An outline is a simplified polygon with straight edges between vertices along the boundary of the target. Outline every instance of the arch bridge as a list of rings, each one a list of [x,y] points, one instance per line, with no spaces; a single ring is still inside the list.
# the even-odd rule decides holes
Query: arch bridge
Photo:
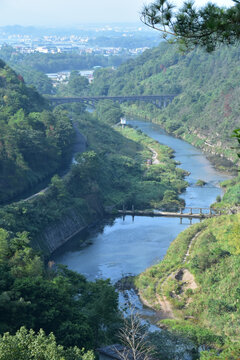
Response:
[[[176,95],[137,95],[135,96],[92,96],[70,97],[47,97],[48,101],[49,101],[53,104],[51,105],[57,105],[71,103],[82,103],[95,107],[97,102],[105,100],[110,100],[112,101],[121,103],[130,101],[131,102],[141,101],[153,104],[159,108],[161,108],[165,107],[170,104]]]

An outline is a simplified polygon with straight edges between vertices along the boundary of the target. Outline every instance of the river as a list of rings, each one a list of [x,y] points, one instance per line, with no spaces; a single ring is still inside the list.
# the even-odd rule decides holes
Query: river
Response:
[[[146,217],[136,217],[126,216],[125,219],[119,217],[110,223],[102,224],[88,233],[77,236],[56,252],[54,256],[54,262],[67,265],[70,269],[83,274],[90,280],[101,278],[106,279],[110,277],[112,284],[128,274],[136,275],[142,272],[148,267],[160,261],[164,256],[170,244],[178,234],[190,225],[189,220],[185,219],[181,225],[179,218],[170,218],[160,217],[156,218]],[[181,197],[185,200],[186,206],[197,207],[209,207],[215,200],[217,195],[221,195],[222,191],[218,183],[230,177],[225,174],[221,173],[214,168],[202,152],[184,141],[170,136],[158,125],[135,118],[128,119],[127,123],[141,130],[154,139],[172,148],[175,152],[175,160],[180,162],[180,167],[191,173],[186,179],[190,184]],[[152,324],[150,330],[156,330],[154,323],[156,319],[156,312],[143,307],[136,294],[132,291],[119,293],[121,305],[131,302],[139,309],[143,317]],[[206,182],[205,187],[199,187],[194,184],[200,179]],[[86,240],[83,246],[82,240]]]

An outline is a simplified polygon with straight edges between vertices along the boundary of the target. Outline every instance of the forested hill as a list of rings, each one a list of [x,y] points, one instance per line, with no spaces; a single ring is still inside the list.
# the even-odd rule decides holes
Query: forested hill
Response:
[[[239,85],[240,69],[239,65],[240,47],[223,47],[212,54],[208,54],[198,49],[186,54],[181,54],[173,44],[161,43],[159,47],[146,51],[143,55],[120,66],[117,70],[107,69],[100,70],[96,73],[94,83],[92,87],[92,93],[99,95],[175,94],[177,95],[172,104],[165,109],[159,110],[151,104],[128,107],[128,111],[150,118],[157,122],[162,123],[167,130],[213,153],[223,154],[230,159],[234,159],[233,151],[229,149],[234,145],[231,138],[232,130],[239,127],[240,121],[239,111],[240,101],[240,89]]]
[[[26,86],[22,77],[18,75],[0,59],[0,203],[10,199],[17,194],[37,183],[48,175],[52,174],[59,168],[70,145],[73,133],[72,126],[68,117],[62,112],[51,112],[48,108],[46,101],[33,89]]]

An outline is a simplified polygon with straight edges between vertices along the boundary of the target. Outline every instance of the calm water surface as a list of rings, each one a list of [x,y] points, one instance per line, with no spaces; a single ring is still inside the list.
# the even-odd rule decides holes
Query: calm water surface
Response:
[[[83,274],[90,280],[94,280],[98,278],[110,278],[113,284],[125,275],[130,274],[136,275],[143,271],[148,267],[163,259],[170,244],[179,233],[189,226],[189,219],[184,219],[181,225],[179,218],[163,218],[135,217],[133,222],[132,216],[126,216],[124,220],[120,218],[115,219],[113,223],[97,228],[91,233],[85,236],[86,242],[85,246],[81,245],[81,241],[84,235],[80,235],[71,241],[64,247],[57,251],[54,257],[55,262],[67,265],[71,269]],[[222,191],[219,186],[219,182],[228,178],[228,176],[217,171],[206,158],[200,150],[181,140],[168,135],[158,125],[143,121],[135,118],[136,119],[128,119],[128,123],[141,130],[148,135],[161,143],[170,146],[175,152],[175,159],[181,162],[180,167],[191,173],[186,179],[189,183],[187,190],[182,194],[187,206],[200,207],[209,207],[215,200],[217,195],[221,195]],[[147,309],[143,309],[135,294],[129,293],[127,295],[143,313],[148,318],[154,317],[154,312]],[[205,187],[196,187],[195,184],[198,179],[204,180],[207,184]],[[120,293],[120,303],[126,302],[126,293]],[[193,219],[193,223],[197,221]]]

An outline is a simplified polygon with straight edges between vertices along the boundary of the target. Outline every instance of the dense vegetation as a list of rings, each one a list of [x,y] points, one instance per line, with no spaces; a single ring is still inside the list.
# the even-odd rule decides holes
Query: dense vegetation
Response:
[[[201,359],[236,359],[239,355],[240,342],[238,329],[239,317],[239,283],[238,279],[239,269],[239,245],[240,219],[239,214],[233,215],[227,215],[214,218],[195,225],[186,230],[177,237],[168,250],[167,254],[162,262],[146,270],[137,280],[137,285],[144,297],[148,299],[157,309],[161,307],[156,301],[156,294],[161,297],[165,296],[172,305],[176,320],[168,320],[162,321],[175,332],[185,335],[199,345],[204,346],[206,350],[210,348],[217,349],[201,354]],[[193,275],[196,286],[190,286],[192,280],[183,280],[183,273],[187,270]],[[189,248],[189,256],[185,256]],[[218,358],[219,351],[221,354]]]
[[[120,121],[121,111],[119,105],[104,102],[97,105],[96,114],[85,113],[80,105],[73,107],[71,113],[74,123],[87,138],[89,150],[75,156],[75,163],[69,173],[62,179],[55,175],[48,189],[32,199],[0,207],[0,238],[0,310],[3,315],[0,322],[0,333],[10,332],[0,339],[0,347],[2,359],[9,359],[10,348],[21,358],[30,358],[32,352],[40,351],[47,360],[47,343],[49,353],[57,359],[92,359],[91,353],[84,355],[78,348],[94,349],[101,344],[115,341],[116,332],[121,322],[119,318],[117,294],[108,281],[100,280],[89,284],[84,277],[68,270],[64,267],[57,267],[50,263],[46,268],[41,254],[35,251],[32,247],[44,249],[44,245],[39,242],[38,237],[47,225],[55,222],[71,211],[77,212],[86,225],[103,214],[103,208],[134,204],[139,207],[156,206],[178,208],[181,203],[177,195],[187,186],[184,180],[185,172],[177,168],[172,157],[172,150],[153,141],[143,134],[130,128],[121,129],[113,126]],[[51,171],[58,168],[50,164],[51,156],[41,154],[41,147],[49,153],[57,154],[60,160],[72,142],[73,129],[72,125],[63,108],[59,107],[52,112],[48,110],[44,101],[36,92],[26,87],[22,79],[2,62],[1,74],[2,84],[2,129],[6,131],[1,133],[5,151],[14,149],[17,154],[13,156],[12,167],[1,167],[7,171],[16,171],[19,157],[28,165],[41,166],[44,159]],[[145,161],[153,156],[153,148],[157,153],[159,164],[148,166]],[[78,77],[73,74],[70,83],[70,88],[77,87]],[[23,133],[26,141],[17,146],[16,140]],[[9,172],[2,172],[2,179],[11,178]],[[9,138],[14,140],[15,147],[6,145]],[[25,179],[27,185],[28,177],[23,175],[18,189]],[[38,140],[36,144],[30,141],[35,135]],[[17,331],[22,326],[33,330],[29,332],[23,328]],[[35,336],[41,327],[47,335],[42,332]],[[27,152],[22,151],[29,145]],[[74,349],[68,349],[73,346],[79,347]],[[23,344],[19,348],[19,340]],[[10,157],[6,156],[2,161]]]
[[[64,349],[64,347],[56,343],[56,339],[53,333],[46,335],[43,330],[40,330],[39,333],[35,333],[33,330],[27,331],[25,327],[21,327],[21,329],[17,331],[16,335],[10,335],[9,333],[5,333],[0,339],[0,360],[11,360],[15,359],[22,360],[39,360],[40,357],[43,360],[93,360],[94,356],[92,351],[85,352],[76,347]]]
[[[27,232],[17,233],[16,235],[3,229],[0,229],[0,304],[1,317],[0,326],[0,333],[8,332],[13,333],[22,326],[38,331],[41,327],[48,334],[53,331],[58,343],[66,347],[75,346],[88,349],[95,348],[102,343],[112,340],[119,320],[118,313],[118,297],[115,291],[108,281],[100,280],[89,284],[83,276],[68,270],[64,267],[55,268],[50,264],[46,269],[40,255],[29,246],[29,240]],[[0,350],[7,347],[7,336],[0,340]],[[21,332],[26,338],[26,333]],[[5,358],[0,355],[1,360]],[[25,343],[25,347],[30,346]]]
[[[201,359],[236,359],[239,355],[239,338],[237,327],[239,320],[238,290],[239,236],[240,231],[239,204],[239,176],[222,184],[226,190],[222,200],[219,196],[214,207],[227,213],[235,213],[235,215],[226,215],[197,224],[180,234],[170,247],[164,261],[146,270],[137,280],[137,286],[142,294],[157,310],[161,307],[156,298],[165,296],[172,305],[178,320],[164,322],[177,333],[185,335],[204,349],[212,348],[211,352],[202,352]],[[103,69],[97,72],[91,90],[92,94],[103,95],[168,94],[176,94],[174,101],[165,109],[158,109],[151,104],[122,104],[123,111],[141,116],[159,123],[165,127],[167,131],[188,141],[214,154],[220,154],[236,163],[238,150],[233,150],[234,140],[231,136],[233,132],[239,125],[239,88],[236,76],[239,71],[239,47],[222,48],[210,56],[199,49],[184,55],[177,52],[176,47],[161,43],[158,48],[146,51],[143,55],[120,66],[117,70]],[[185,270],[189,272],[197,284],[197,288],[188,286],[182,279]],[[185,257],[188,249],[190,249],[190,256]],[[233,165],[225,161],[225,165]]]
[[[123,204],[127,207],[131,207],[133,203],[137,209],[159,207],[163,209],[178,209],[184,202],[177,197],[188,184],[184,181],[185,172],[177,167],[172,159],[172,150],[155,142],[143,134],[130,128],[121,129],[110,126],[108,120],[117,122],[121,113],[118,105],[108,104],[103,103],[98,105],[97,112],[100,122],[96,116],[86,113],[76,116],[73,111],[72,115],[82,133],[88,138],[88,151],[75,156],[76,161],[71,170],[64,178],[54,177],[48,190],[29,201],[23,201],[0,208],[0,226],[15,233],[19,231],[28,231],[31,236],[33,246],[46,251],[46,247],[38,237],[49,224],[57,222],[64,218],[65,214],[69,214],[73,211],[82,218],[83,224],[87,225],[103,215],[104,209],[121,208]],[[153,148],[158,154],[159,164],[147,165],[146,160],[153,157]]]
[[[57,95],[64,96],[77,96],[86,95],[86,91],[87,92],[89,87],[89,83],[87,78],[80,75],[78,71],[75,70],[70,73],[69,80],[68,82],[61,83],[57,85],[56,91]],[[79,105],[78,103],[76,108],[76,104],[73,104],[71,108],[75,109],[75,110],[79,109]]]
[[[177,208],[181,202],[178,200],[178,194],[185,188],[186,184],[183,180],[185,172],[175,166],[174,161],[170,159],[172,156],[172,151],[168,147],[160,145],[143,134],[130,128],[121,129],[119,128],[111,129],[108,124],[114,123],[114,119],[118,119],[121,114],[119,106],[104,102],[98,104],[96,111],[98,117],[103,123],[97,121],[96,118],[81,120],[79,124],[82,133],[86,135],[91,149],[100,155],[100,167],[103,171],[98,174],[98,183],[103,192],[106,205],[114,205],[114,204],[130,206],[133,204],[138,208],[154,207],[169,208]],[[152,158],[153,154],[150,148],[155,149],[158,154],[159,164],[147,165],[146,160]]]
[[[39,71],[35,70],[23,65],[13,65],[12,67],[17,74],[21,74],[21,75],[28,86],[35,87],[35,89],[41,94],[53,94],[55,91],[52,81],[48,77],[47,75]]]
[[[61,267],[57,267],[50,263],[48,268],[42,254],[33,250],[33,246],[42,248],[37,239],[43,228],[61,218],[66,212],[75,210],[80,212],[84,223],[84,218],[91,222],[95,214],[94,209],[98,200],[101,208],[101,193],[96,182],[99,161],[96,153],[91,151],[78,156],[78,162],[64,179],[54,176],[47,192],[31,200],[1,206],[0,251],[0,311],[2,315],[0,323],[0,335],[9,331],[0,340],[0,359],[11,359],[10,347],[17,358],[32,358],[36,352],[42,353],[42,358],[71,359],[93,359],[92,353],[83,354],[79,349],[94,349],[101,344],[113,341],[120,322],[118,310],[118,296],[109,282],[100,280],[89,284],[84,277]],[[56,172],[66,158],[66,154],[71,153],[74,136],[73,126],[66,111],[57,108],[52,112],[39,94],[25,85],[23,80],[1,60],[0,66],[1,96],[1,155],[0,159],[1,171],[1,202],[33,185],[45,177]],[[22,325],[37,332],[42,328],[47,335],[42,332],[37,335],[22,329],[12,336]],[[68,347],[79,346],[73,350]]]
[[[62,111],[50,111],[44,99],[34,90],[26,86],[21,76],[17,76],[15,72],[2,61],[0,63],[0,111],[0,166],[1,170],[0,179],[0,203],[12,198],[14,196],[27,189],[46,177],[55,173],[63,164],[70,149],[74,133],[72,127],[72,125],[66,113]]]
[[[158,109],[154,105],[134,104],[123,109],[128,112],[141,116],[163,125],[167,131],[188,141],[214,154],[223,154],[226,158],[236,161],[237,156],[231,148],[232,144],[231,134],[239,124],[239,91],[238,80],[239,68],[239,47],[222,48],[210,55],[199,49],[186,54],[180,54],[175,46],[162,42],[159,47],[145,51],[143,55],[120,66],[116,71],[109,69],[97,70],[92,88],[92,93],[98,95],[126,95],[149,94],[177,94],[172,104],[164,109]]]
[[[24,69],[30,69],[45,73],[53,73],[66,70],[82,70],[91,69],[95,66],[117,66],[127,59],[126,55],[120,56],[106,56],[95,54],[80,54],[76,52],[68,53],[60,53],[50,54],[39,53],[23,54],[17,51],[12,47],[6,44],[7,45],[3,45],[0,51],[0,57],[10,65],[14,67],[16,66],[20,67]]]
[[[197,8],[193,1],[184,3],[180,9],[175,10],[175,4],[170,1],[164,0],[158,1],[145,5],[141,15],[141,20],[148,26],[161,32],[164,38],[169,38],[173,41],[177,42],[180,46],[189,49],[193,48],[197,45],[203,47],[206,51],[211,52],[215,50],[220,45],[225,44],[229,45],[239,43],[240,35],[239,29],[240,21],[239,22],[240,6],[239,1],[235,0],[233,6],[229,7],[220,7],[213,3],[208,3],[203,7]]]
[[[234,213],[239,212],[240,208],[240,176],[238,176],[234,178],[233,179],[222,182],[221,185],[224,190],[224,194],[222,198],[222,199],[218,197],[217,199],[217,203],[213,204],[213,207],[218,210],[223,211],[226,213]]]
[[[171,149],[152,140],[140,132],[128,127],[122,129],[116,126],[122,114],[119,105],[108,102],[99,102],[95,114],[84,113],[84,106],[76,104],[64,107],[70,111],[74,123],[87,138],[89,151],[76,155],[71,171],[63,178],[54,177],[48,190],[30,201],[16,203],[0,208],[0,275],[0,309],[3,316],[0,322],[0,333],[8,331],[13,334],[22,326],[38,332],[41,327],[47,334],[54,332],[56,342],[53,336],[38,335],[23,329],[14,336],[6,335],[0,339],[0,346],[7,352],[10,346],[19,351],[16,341],[20,338],[26,345],[27,337],[31,339],[32,347],[21,349],[28,356],[30,351],[41,351],[38,345],[38,336],[48,343],[56,359],[84,359],[85,355],[77,348],[65,350],[57,345],[96,348],[99,344],[114,341],[119,322],[117,307],[117,296],[109,282],[101,281],[89,283],[82,277],[62,267],[45,268],[40,254],[35,252],[28,244],[45,250],[38,237],[46,226],[59,220],[72,210],[76,211],[87,225],[106,211],[124,205],[129,207],[133,204],[139,208],[154,207],[175,210],[182,204],[177,195],[185,188],[184,172],[176,167]],[[239,259],[239,213],[208,220],[189,228],[173,242],[163,262],[149,269],[138,278],[137,285],[144,296],[154,303],[156,294],[166,297],[172,304],[179,319],[165,323],[176,332],[186,335],[198,345],[213,348],[212,352],[200,354],[202,359],[224,359],[228,356],[239,356],[239,336],[236,325],[239,321],[238,287]],[[72,73],[69,84],[61,89],[62,93],[80,94],[91,91],[95,94],[125,94],[165,92],[175,92],[179,94],[168,108],[159,110],[151,105],[142,106],[124,106],[125,110],[151,117],[165,126],[167,130],[192,142],[197,140],[200,147],[210,141],[211,145],[225,146],[224,155],[232,159],[228,136],[237,125],[238,115],[234,107],[238,105],[235,59],[238,50],[232,49],[228,59],[226,49],[219,51],[220,60],[216,57],[209,58],[198,50],[183,57],[164,45],[121,67],[116,71],[108,69],[98,71],[95,82],[92,88],[76,73]],[[2,201],[7,199],[38,181],[58,169],[71,146],[73,135],[72,125],[62,105],[51,112],[41,97],[34,91],[26,87],[22,79],[1,61],[0,73],[1,85],[1,159]],[[228,190],[215,206],[237,212],[239,205],[239,178],[223,184]],[[184,268],[192,274],[197,284],[195,289],[186,288],[180,276],[175,276]],[[226,82],[218,84],[216,65],[223,75],[231,78],[231,86],[226,88]],[[221,113],[214,114],[225,94],[228,100]],[[155,152],[159,163],[147,164],[147,159],[152,159]],[[198,68],[211,68],[205,77]],[[201,125],[195,118],[201,111]],[[190,255],[184,258],[191,242]],[[210,85],[206,80],[212,75]],[[92,355],[87,353],[86,359],[90,359]],[[6,178],[11,181],[7,187]]]

